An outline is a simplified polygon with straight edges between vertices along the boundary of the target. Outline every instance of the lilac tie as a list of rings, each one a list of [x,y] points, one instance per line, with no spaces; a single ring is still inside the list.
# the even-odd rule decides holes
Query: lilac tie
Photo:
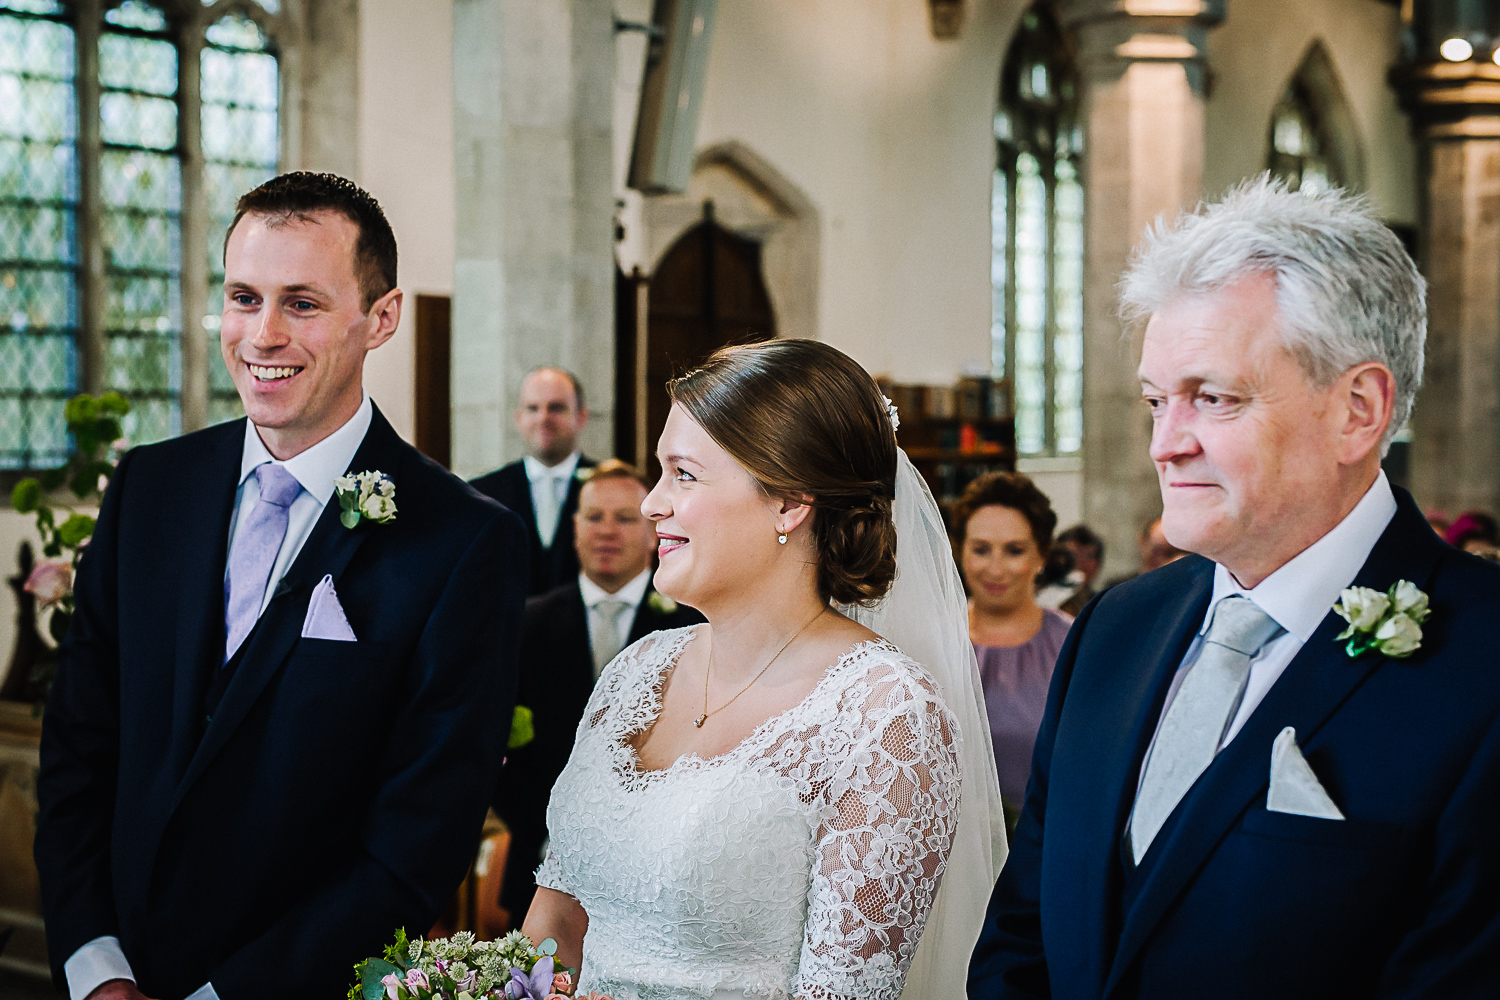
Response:
[[[259,491],[259,498],[245,523],[237,530],[230,554],[226,601],[226,662],[234,654],[256,623],[273,566],[288,529],[289,508],[303,488],[296,478],[282,466],[267,463],[255,468]]]

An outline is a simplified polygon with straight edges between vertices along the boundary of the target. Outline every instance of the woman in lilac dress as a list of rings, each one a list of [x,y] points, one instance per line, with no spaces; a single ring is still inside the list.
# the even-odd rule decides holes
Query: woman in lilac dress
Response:
[[[973,480],[953,509],[952,524],[963,576],[970,594],[970,637],[977,655],[1007,821],[1012,824],[1024,797],[1032,754],[1057,656],[1073,619],[1037,604],[1034,581],[1043,567],[1058,519],[1048,499],[1027,476],[1014,473],[992,473]]]

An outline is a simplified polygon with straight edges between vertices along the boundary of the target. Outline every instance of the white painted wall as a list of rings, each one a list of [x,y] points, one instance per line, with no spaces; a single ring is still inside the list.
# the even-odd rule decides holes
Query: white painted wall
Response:
[[[407,296],[398,335],[367,358],[365,387],[401,436],[414,441],[416,294],[452,295],[455,227],[453,148],[452,0],[360,0],[359,182],[380,201],[396,234],[400,256],[398,279]]]
[[[697,145],[701,148],[735,139],[751,147],[809,196],[821,218],[818,336],[851,354],[874,373],[888,373],[903,381],[945,383],[955,380],[966,360],[989,358],[990,303],[988,218],[993,151],[991,119],[1003,49],[1020,4],[1011,0],[969,3],[967,23],[958,41],[936,41],[929,30],[927,5],[917,0],[758,0],[719,4]]]

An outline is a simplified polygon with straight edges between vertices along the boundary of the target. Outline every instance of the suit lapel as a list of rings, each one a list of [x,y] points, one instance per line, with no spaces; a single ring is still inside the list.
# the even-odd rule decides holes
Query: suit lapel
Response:
[[[180,522],[183,533],[178,539],[178,611],[174,665],[172,772],[174,781],[183,774],[200,739],[202,702],[209,672],[221,663],[224,644],[224,591],[229,527],[234,508],[244,437],[244,420],[238,420],[211,445],[203,468],[196,468],[183,487],[183,510],[192,513]]]
[[[1212,586],[1212,564],[1204,560],[1191,570],[1193,576],[1177,595],[1160,604],[1160,617],[1149,627],[1142,621],[1143,642],[1123,644],[1108,669],[1072,679],[1065,704],[1051,770],[1053,778],[1045,818],[1047,856],[1069,860],[1044,872],[1043,894],[1064,900],[1061,910],[1084,914],[1082,928],[1070,923],[1069,932],[1082,930],[1083,936],[1068,945],[1078,960],[1092,964],[1085,981],[1103,984],[1115,935],[1118,900],[1117,852],[1136,789],[1136,776],[1173,676],[1204,619]],[[1132,705],[1134,712],[1122,712],[1120,707]]]
[[[1276,735],[1286,726],[1295,727],[1299,744],[1306,747],[1329,718],[1374,674],[1390,661],[1373,653],[1352,661],[1335,639],[1346,623],[1330,610],[1315,633],[1288,665],[1229,745],[1222,751],[1180,804],[1181,813],[1160,848],[1163,854],[1148,875],[1125,921],[1105,995],[1115,986],[1171,904],[1181,894],[1241,816],[1268,789],[1271,747]],[[1406,491],[1397,489],[1398,511],[1352,584],[1384,591],[1399,579],[1409,579],[1425,590],[1442,554],[1442,547]],[[1421,653],[1404,663],[1402,669],[1420,668]]]
[[[345,528],[339,519],[340,506],[332,497],[249,637],[240,662],[177,790],[178,801],[230,738],[298,641],[311,592],[324,575],[331,575],[337,585],[347,565],[372,532],[383,529],[364,520],[353,530]],[[392,478],[400,490],[402,455],[399,439],[377,408],[373,414],[370,428],[350,464],[351,470],[380,469]]]

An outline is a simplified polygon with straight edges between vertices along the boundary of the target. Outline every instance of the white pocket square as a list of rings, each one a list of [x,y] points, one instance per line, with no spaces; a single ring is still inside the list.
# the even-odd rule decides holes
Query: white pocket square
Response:
[[[339,602],[333,583],[331,575],[326,575],[313,590],[301,633],[301,637],[342,641],[356,641],[356,637]]]
[[[1297,746],[1295,729],[1287,726],[1275,739],[1271,756],[1270,783],[1267,801],[1267,810],[1324,819],[1341,821],[1346,819],[1323,787]]]

